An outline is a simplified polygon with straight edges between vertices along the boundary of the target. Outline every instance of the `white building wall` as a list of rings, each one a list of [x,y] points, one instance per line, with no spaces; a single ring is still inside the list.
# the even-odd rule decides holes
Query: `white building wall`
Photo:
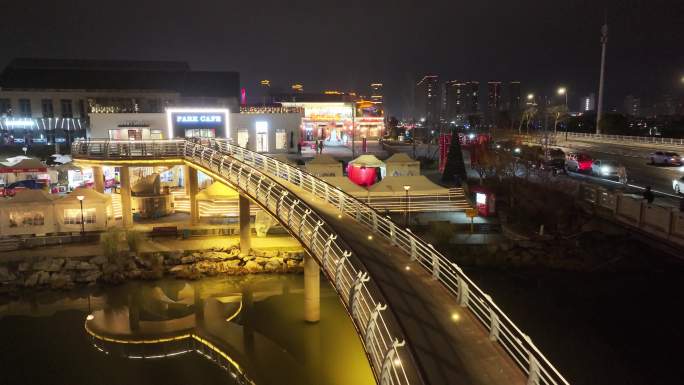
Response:
[[[277,153],[297,153],[297,144],[300,139],[302,113],[231,113],[229,125],[230,137],[235,144],[242,145],[246,144],[249,150],[258,151],[257,125],[266,125],[265,145],[266,150],[260,152]],[[120,139],[127,139],[125,132],[129,129],[139,128],[148,133],[160,130],[163,138],[167,138],[167,119],[165,113],[130,113],[96,114],[90,113],[90,126],[91,130],[89,136],[94,139],[110,137],[110,129],[120,129],[123,135]],[[151,139],[148,137],[143,135],[143,139]]]
[[[267,141],[266,145],[267,149],[259,152],[276,153],[293,153],[297,152],[297,144],[300,139],[300,130],[303,113],[232,113],[230,116],[230,123],[231,137],[234,143],[244,146],[246,134],[246,147],[251,150],[255,151],[262,150],[258,148],[260,139],[257,135],[257,124],[262,125],[265,123],[267,127]]]
[[[123,135],[120,139],[128,139],[127,132],[130,129],[141,129],[147,134],[141,139],[150,139],[150,134],[156,131],[160,131],[163,138],[167,137],[167,122],[165,113],[113,113],[109,114],[105,113],[89,113],[90,121],[90,130],[89,137],[95,139],[106,139],[110,138],[110,130],[121,130]]]

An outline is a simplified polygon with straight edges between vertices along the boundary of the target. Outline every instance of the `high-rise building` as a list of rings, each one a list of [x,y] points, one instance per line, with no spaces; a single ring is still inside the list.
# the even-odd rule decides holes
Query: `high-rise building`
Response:
[[[509,84],[508,106],[508,110],[513,113],[518,113],[521,109],[522,104],[521,93],[521,85],[519,81],[510,81]]]
[[[375,103],[379,104],[383,103],[383,84],[381,83],[373,83],[369,85],[371,90],[370,94],[370,98],[373,103]]]
[[[466,101],[467,97],[467,83],[455,80],[445,82],[444,86],[445,98],[445,117],[448,122],[457,122],[465,112]]]
[[[304,93],[303,85],[301,84],[292,84],[291,87],[292,92],[297,93]]]
[[[588,95],[581,98],[580,103],[580,111],[582,112],[595,111],[596,109],[596,100],[595,95],[596,94],[592,93]]]
[[[426,75],[416,84],[414,108],[414,117],[424,122],[426,127],[430,125],[438,124],[439,122],[441,102],[439,80],[438,75]]]
[[[628,116],[637,117],[641,116],[641,99],[633,95],[627,95],[624,100],[624,108],[623,112]]]
[[[265,79],[260,81],[260,90],[262,94],[262,103],[263,105],[270,104],[271,102],[271,97],[270,80]]]
[[[501,109],[501,82],[495,81],[488,81],[487,107],[487,118],[489,123],[493,123],[496,117],[496,113]]]
[[[464,114],[480,114],[479,91],[480,85],[478,81],[470,81],[465,84],[466,95],[465,98],[465,107]]]

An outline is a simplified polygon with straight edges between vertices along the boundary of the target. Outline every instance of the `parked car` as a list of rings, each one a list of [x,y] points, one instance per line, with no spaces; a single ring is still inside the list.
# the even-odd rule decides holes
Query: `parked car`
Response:
[[[586,172],[591,171],[592,167],[592,158],[588,154],[580,153],[569,153],[566,157],[565,164],[566,170],[570,171],[579,172]]]
[[[592,175],[593,175],[605,178],[617,178],[619,175],[619,171],[620,165],[616,162],[612,160],[605,160],[597,159],[592,162],[591,167],[591,171]]]
[[[649,155],[650,161],[651,164],[672,165],[681,165],[682,161],[680,155],[673,152],[669,152],[657,151]]]
[[[674,191],[678,194],[682,194],[680,193],[684,192],[684,176],[674,179],[673,182],[673,187]]]

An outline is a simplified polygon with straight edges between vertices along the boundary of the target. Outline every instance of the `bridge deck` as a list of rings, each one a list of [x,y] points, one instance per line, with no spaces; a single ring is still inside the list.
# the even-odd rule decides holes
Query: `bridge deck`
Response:
[[[376,284],[384,294],[390,308],[404,329],[410,346],[427,382],[432,385],[445,384],[526,384],[527,378],[502,349],[490,340],[486,331],[468,311],[458,306],[454,297],[438,282],[416,262],[411,264],[409,255],[380,237],[369,240],[370,230],[349,216],[338,218],[339,210],[334,206],[325,202],[291,183],[279,179],[290,191],[316,211],[328,222],[364,264]]]

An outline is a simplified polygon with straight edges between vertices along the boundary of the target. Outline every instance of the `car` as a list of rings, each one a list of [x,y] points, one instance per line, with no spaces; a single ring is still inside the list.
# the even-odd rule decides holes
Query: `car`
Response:
[[[657,151],[650,154],[649,159],[651,164],[672,165],[682,165],[682,160],[679,154],[672,152]]]
[[[619,177],[619,169],[621,166],[616,162],[612,160],[605,160],[597,159],[592,162],[591,167],[591,174],[597,176],[607,178]]]
[[[567,171],[584,172],[591,171],[592,165],[592,158],[588,154],[580,153],[570,153],[566,155],[565,166]]]
[[[673,182],[673,188],[675,192],[675,193],[680,194],[683,192],[684,192],[684,176],[674,179]]]

